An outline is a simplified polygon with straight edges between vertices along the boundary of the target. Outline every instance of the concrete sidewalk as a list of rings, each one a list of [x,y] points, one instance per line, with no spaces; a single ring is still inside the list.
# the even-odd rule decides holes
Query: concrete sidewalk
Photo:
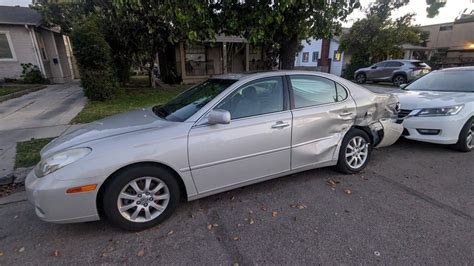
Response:
[[[72,82],[67,84],[50,85],[48,88],[0,103],[0,178],[10,174],[13,170],[16,151],[16,143],[34,138],[39,138],[56,137],[71,131],[80,126],[68,124],[82,109],[87,101],[78,82]]]

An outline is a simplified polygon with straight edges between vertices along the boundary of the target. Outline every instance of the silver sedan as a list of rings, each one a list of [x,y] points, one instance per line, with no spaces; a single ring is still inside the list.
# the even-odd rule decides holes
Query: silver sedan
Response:
[[[375,94],[347,80],[325,73],[294,71],[237,75],[216,76],[191,88],[164,105],[121,114],[88,124],[74,132],[54,140],[42,150],[40,162],[27,177],[26,188],[29,200],[34,206],[36,214],[43,220],[58,223],[83,222],[105,218],[115,225],[128,230],[141,230],[158,224],[171,215],[180,201],[196,199],[265,180],[320,167],[335,166],[344,173],[354,173],[366,168],[373,147],[381,147],[393,144],[402,133],[402,126],[396,123],[399,100],[395,95]]]

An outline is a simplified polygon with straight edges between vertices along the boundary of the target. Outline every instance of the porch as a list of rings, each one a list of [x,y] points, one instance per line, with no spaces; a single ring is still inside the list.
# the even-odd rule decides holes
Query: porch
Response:
[[[189,44],[182,42],[176,48],[177,66],[178,74],[182,77],[183,83],[187,84],[201,81],[215,75],[263,70],[265,69],[265,56],[262,47],[256,47],[251,45],[243,38],[232,36],[218,36],[215,41],[211,41],[194,44]]]

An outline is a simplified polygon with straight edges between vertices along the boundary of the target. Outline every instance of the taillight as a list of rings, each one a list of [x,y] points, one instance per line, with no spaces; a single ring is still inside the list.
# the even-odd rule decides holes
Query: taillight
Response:
[[[421,67],[411,67],[413,68],[409,68],[414,71],[419,70],[423,70],[423,68]]]

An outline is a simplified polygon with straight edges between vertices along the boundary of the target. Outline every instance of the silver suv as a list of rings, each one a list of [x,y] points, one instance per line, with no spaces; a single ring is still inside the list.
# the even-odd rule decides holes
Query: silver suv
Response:
[[[430,72],[432,70],[428,65],[421,61],[415,60],[405,60],[388,60],[377,63],[369,67],[359,69],[355,72],[354,76],[357,83],[362,84],[368,81],[378,82],[381,81],[387,81],[392,82],[396,86],[410,82]]]

